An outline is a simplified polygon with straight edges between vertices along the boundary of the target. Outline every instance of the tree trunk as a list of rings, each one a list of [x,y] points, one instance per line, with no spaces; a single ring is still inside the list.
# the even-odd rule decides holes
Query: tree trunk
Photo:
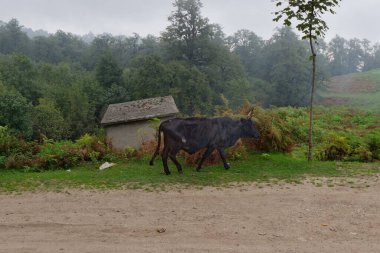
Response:
[[[309,124],[308,143],[308,161],[311,161],[313,158],[312,150],[313,148],[313,139],[312,141],[313,135],[313,104],[314,98],[315,88],[316,60],[316,56],[311,36],[310,35],[309,39],[312,55],[312,65],[313,65],[312,69],[312,73],[311,92],[309,110]]]

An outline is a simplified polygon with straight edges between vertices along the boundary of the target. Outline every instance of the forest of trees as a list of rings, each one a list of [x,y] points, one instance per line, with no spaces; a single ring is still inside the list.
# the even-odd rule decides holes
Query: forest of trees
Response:
[[[9,127],[13,132],[18,133],[28,139],[37,139],[43,136],[56,139],[76,138],[85,133],[96,131],[99,127],[99,122],[108,104],[159,96],[172,95],[183,115],[213,115],[217,106],[229,101],[229,106],[235,108],[242,105],[245,100],[265,106],[304,106],[308,103],[310,80],[309,51],[307,43],[299,38],[294,31],[286,27],[278,29],[269,40],[264,40],[250,30],[240,30],[230,36],[226,35],[218,24],[214,24],[201,14],[202,3],[198,0],[175,0],[173,11],[168,18],[170,25],[157,37],[150,35],[142,37],[137,34],[130,36],[115,36],[104,34],[97,36],[89,43],[80,37],[62,30],[47,36],[28,36],[15,18],[6,23],[0,22],[0,125]],[[318,83],[332,76],[380,68],[380,44],[374,44],[367,40],[347,39],[337,36],[327,43],[320,39],[318,46]]]

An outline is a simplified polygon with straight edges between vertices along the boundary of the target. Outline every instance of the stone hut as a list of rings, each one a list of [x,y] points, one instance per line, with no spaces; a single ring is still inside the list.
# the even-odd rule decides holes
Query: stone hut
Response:
[[[178,116],[179,112],[172,96],[165,96],[134,101],[109,105],[101,121],[101,125],[105,128],[107,141],[111,142],[114,148],[119,149],[124,149],[127,147],[139,148],[143,142],[151,140],[155,138],[156,130],[152,127],[152,123],[151,119],[158,118],[162,121]]]

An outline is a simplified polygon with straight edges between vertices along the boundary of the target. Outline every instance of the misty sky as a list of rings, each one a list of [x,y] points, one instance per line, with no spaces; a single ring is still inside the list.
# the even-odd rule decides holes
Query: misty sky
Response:
[[[159,35],[168,24],[167,18],[173,9],[172,4],[173,0],[0,0],[0,20],[7,22],[12,18],[18,19],[21,24],[32,29],[42,29],[54,33],[57,29],[82,35],[91,32],[98,34],[106,32],[116,35],[131,35],[135,32],[143,36],[148,34]],[[202,0],[204,7],[202,11],[203,16],[209,18],[210,22],[220,24],[226,34],[230,35],[240,29],[248,29],[267,40],[275,31],[275,27],[281,25],[272,21],[272,13],[275,9],[274,4],[269,0]],[[380,33],[377,27],[380,10],[380,0],[342,0],[340,7],[336,8],[337,15],[327,15],[326,19],[330,29],[325,38],[329,40],[337,34],[347,39],[356,37],[361,39],[366,38],[373,42],[380,42]]]

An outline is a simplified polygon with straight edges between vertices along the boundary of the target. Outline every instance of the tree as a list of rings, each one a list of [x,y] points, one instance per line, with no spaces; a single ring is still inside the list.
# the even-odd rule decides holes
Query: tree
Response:
[[[151,97],[172,95],[174,98],[181,112],[186,115],[201,114],[206,114],[211,111],[212,97],[212,91],[208,84],[207,76],[191,63],[184,61],[172,61],[165,64],[159,56],[153,55],[151,56],[140,56],[134,60],[128,73],[127,78],[128,88],[133,100]]]
[[[82,135],[86,133],[93,132],[95,125],[95,118],[94,113],[91,109],[90,100],[83,91],[76,83],[67,89],[64,89],[61,95],[62,97],[61,101],[58,101],[62,104],[58,108],[62,113],[66,121],[69,126],[70,138],[75,139]]]
[[[37,84],[35,80],[36,74],[33,64],[29,58],[23,55],[12,54],[12,55],[4,57],[0,59],[0,80],[3,80],[4,84],[10,87],[14,87],[17,91],[21,93],[23,97],[27,98],[29,102],[33,102],[36,103],[40,95],[41,91]]]
[[[363,66],[362,71],[366,71],[371,70],[374,64],[374,49],[376,48],[372,47],[370,40],[364,39],[361,41],[363,52]]]
[[[84,41],[83,41],[77,36],[71,33],[66,33],[60,30],[58,30],[54,35],[50,37],[54,42],[54,43],[58,49],[61,56],[60,62],[69,60],[74,62],[78,62],[82,57],[86,48],[86,45]]]
[[[57,140],[67,137],[68,128],[68,124],[64,119],[60,111],[56,107],[53,100],[45,98],[39,98],[39,104],[33,108],[32,117],[33,115],[33,126],[34,138],[37,139],[41,137],[41,135]]]
[[[348,66],[348,62],[347,60],[348,56],[347,47],[347,42],[344,38],[337,35],[329,42],[329,50],[328,55],[330,60],[329,65],[330,72],[333,76],[337,75],[341,75],[347,73]]]
[[[27,138],[30,138],[32,134],[32,126],[31,111],[31,107],[26,98],[21,95],[18,91],[13,88],[2,88],[3,91],[0,94],[0,126],[8,126],[12,131],[22,135]]]
[[[152,35],[147,35],[146,37],[141,39],[142,44],[141,45],[139,50],[139,54],[146,55],[152,55],[156,54],[157,55],[162,53],[162,48],[161,50],[159,38],[156,37]]]
[[[104,55],[111,55],[118,63],[122,68],[128,67],[131,62],[141,49],[142,45],[142,40],[139,35],[135,33],[133,36],[125,37],[127,36],[113,36],[109,34],[105,34],[97,36],[92,42],[85,55],[83,58],[82,63],[87,69],[95,69],[96,65]]]
[[[214,46],[209,48],[208,53],[210,60],[208,64],[197,66],[201,72],[202,71],[206,75],[209,82],[209,86],[217,93],[223,93],[229,89],[227,82],[245,77],[244,67],[241,63],[240,58],[230,52],[226,46],[214,44]]]
[[[62,56],[57,44],[55,42],[51,37],[51,36],[47,37],[39,36],[34,38],[33,43],[33,50],[32,54],[34,59],[39,62],[57,63],[61,61],[62,60]]]
[[[142,44],[140,36],[137,34],[135,32],[133,36],[126,37],[124,36],[117,36],[115,42],[115,43],[111,48],[113,55],[116,59],[121,65],[123,67],[127,67],[136,56],[140,50],[141,44]]]
[[[55,91],[59,88],[66,88],[70,86],[83,72],[78,67],[68,63],[52,64],[47,63],[39,64],[38,63],[36,73],[37,71],[37,81],[42,88],[43,95],[51,91]]]
[[[38,68],[38,80],[43,90],[42,97],[54,103],[54,108],[60,112],[68,127],[66,138],[75,138],[87,132],[92,132],[95,128],[95,124],[96,120],[95,113],[99,112],[100,108],[103,104],[104,93],[105,89],[100,86],[94,77],[94,73],[90,73],[78,68],[78,66],[67,63],[62,63],[58,65],[48,64],[41,64]],[[52,109],[50,105],[48,109]],[[43,109],[47,109],[45,105]]]
[[[284,25],[291,26],[292,19],[296,19],[299,23],[295,26],[303,35],[302,39],[308,39],[311,51],[312,67],[313,65],[312,73],[311,90],[309,114],[309,141],[308,160],[312,161],[312,152],[313,144],[312,140],[313,120],[313,103],[315,90],[316,70],[316,53],[314,48],[314,44],[318,37],[323,37],[328,28],[327,23],[321,18],[322,14],[329,12],[335,15],[334,7],[337,6],[340,0],[275,0],[276,6],[278,7],[283,6],[285,7],[274,13],[275,17],[273,20],[277,22],[284,17]]]
[[[133,99],[140,99],[158,96],[164,96],[170,93],[169,79],[169,75],[167,67],[160,57],[156,55],[152,55],[150,56],[141,56],[134,59],[131,65],[130,71],[127,75],[128,88]]]
[[[212,112],[212,106],[213,92],[207,82],[207,76],[204,74],[195,66],[183,61],[171,61],[168,65],[170,79],[169,86],[170,84],[169,94],[172,94],[176,102],[182,113],[186,115],[209,114]]]
[[[258,72],[261,53],[264,46],[264,40],[251,31],[243,29],[236,32],[233,36],[228,36],[227,41],[231,51],[238,55],[241,61],[247,72],[251,76],[255,76]]]
[[[307,56],[308,54],[307,47],[299,40],[297,35],[289,27],[283,27],[276,32],[267,42],[263,50],[262,57],[260,64],[261,69],[257,76],[272,84],[270,100],[266,102],[272,105],[281,106],[303,106],[307,105],[306,95],[310,92],[309,79],[310,69],[307,64]]]
[[[97,66],[96,71],[96,76],[98,81],[103,87],[108,88],[112,86],[114,84],[118,85],[122,85],[123,84],[122,73],[123,71],[119,64],[110,53],[106,53],[100,60],[100,61]]]
[[[30,40],[25,33],[21,31],[22,26],[20,26],[18,21],[15,19],[11,19],[8,23],[2,26],[0,26],[0,53],[6,54],[13,53],[24,54],[28,54],[29,52],[29,45]]]
[[[171,13],[168,19],[171,23],[162,34],[162,40],[168,44],[168,49],[171,55],[171,58],[188,60],[194,63],[198,63],[202,57],[202,42],[212,37],[214,29],[218,27],[210,25],[208,19],[201,16],[200,10],[203,6],[200,0],[176,0],[172,5],[177,9]]]
[[[89,103],[90,107],[89,111],[92,112],[96,119],[96,121],[98,124],[101,120],[102,115],[107,107],[109,103],[124,102],[130,97],[126,98],[126,92],[124,88],[116,85],[120,89],[124,89],[124,96],[121,98],[115,94],[113,86],[106,91],[98,82],[93,74],[89,72],[81,74],[80,78],[75,82],[77,86],[81,87],[83,93],[89,98]]]
[[[358,72],[361,70],[363,62],[364,54],[364,53],[361,40],[354,38],[355,39],[350,39],[348,42],[348,73],[353,73]]]
[[[380,68],[380,45],[378,42],[376,45],[375,43],[374,50],[374,58],[372,68]]]

